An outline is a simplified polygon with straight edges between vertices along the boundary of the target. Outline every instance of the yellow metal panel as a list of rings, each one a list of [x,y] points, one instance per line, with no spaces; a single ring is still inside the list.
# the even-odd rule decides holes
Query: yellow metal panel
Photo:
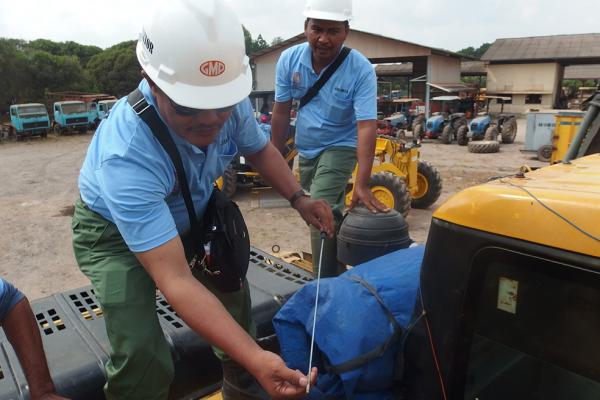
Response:
[[[584,116],[562,115],[559,114],[555,116],[556,124],[555,132],[552,139],[552,145],[553,149],[550,162],[552,164],[562,161],[567,152],[568,149],[580,126]]]
[[[455,224],[475,229],[583,254],[600,257],[600,243],[581,232],[543,206],[524,190],[529,192],[544,204],[581,229],[596,237],[600,237],[600,154],[575,160],[569,165],[557,164],[527,173],[523,178],[514,177],[501,179],[467,189],[453,196],[434,213],[434,217]]]

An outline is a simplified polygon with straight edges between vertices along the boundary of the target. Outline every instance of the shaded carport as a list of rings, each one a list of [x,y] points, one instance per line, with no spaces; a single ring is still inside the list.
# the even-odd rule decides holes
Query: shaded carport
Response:
[[[470,58],[445,50],[417,44],[354,29],[350,29],[346,42],[346,46],[356,49],[366,56],[374,64],[401,63],[412,63],[412,77],[426,76],[423,81],[413,82],[411,95],[425,100],[426,106],[426,114],[429,115],[430,84],[452,85],[460,83],[461,69],[461,60],[466,60]],[[254,89],[261,92],[274,90],[275,65],[282,51],[294,45],[305,42],[304,34],[300,34],[276,45],[252,54],[251,58],[254,74]]]

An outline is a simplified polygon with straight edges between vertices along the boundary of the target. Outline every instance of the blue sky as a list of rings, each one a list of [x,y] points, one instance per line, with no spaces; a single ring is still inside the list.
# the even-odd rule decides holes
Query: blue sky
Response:
[[[477,1],[457,0],[354,0],[354,18],[351,22],[351,27],[361,30],[434,47],[439,47],[454,51],[470,46],[476,47],[485,42],[492,42],[498,38],[599,32],[600,0],[481,0]],[[44,38],[59,41],[71,40],[84,44],[96,45],[105,48],[122,41],[136,39],[141,19],[149,8],[150,0],[105,0],[101,2],[86,0],[23,0],[15,1],[1,0],[0,5],[0,36],[30,40]],[[301,14],[305,0],[227,0],[236,10],[242,22],[255,38],[260,33],[269,43],[276,35],[285,39],[302,32],[304,19]]]

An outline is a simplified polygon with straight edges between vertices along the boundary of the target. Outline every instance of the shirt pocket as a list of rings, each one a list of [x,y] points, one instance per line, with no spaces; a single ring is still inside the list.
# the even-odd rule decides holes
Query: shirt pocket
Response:
[[[324,111],[325,119],[333,123],[339,124],[342,123],[350,123],[354,114],[353,100],[345,93],[338,94],[337,92],[333,92],[324,102]]]

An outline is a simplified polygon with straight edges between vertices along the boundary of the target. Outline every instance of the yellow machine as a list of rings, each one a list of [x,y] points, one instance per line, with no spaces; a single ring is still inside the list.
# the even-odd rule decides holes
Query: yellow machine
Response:
[[[555,116],[556,126],[552,139],[552,151],[550,159],[551,164],[561,162],[566,154],[568,149],[580,126],[583,119],[583,113],[577,112],[571,113],[562,113]]]
[[[433,204],[440,197],[442,186],[441,178],[437,169],[427,162],[420,160],[420,144],[416,142],[409,143],[396,139],[381,136],[377,138],[375,153],[375,160],[372,170],[370,183],[371,189],[377,199],[389,207],[394,209],[406,216],[411,207],[416,208],[426,208]],[[353,193],[353,186],[358,169],[354,169],[346,198],[346,204],[350,203]]]
[[[407,143],[401,140],[379,135],[376,142],[375,159],[371,175],[370,186],[376,198],[389,207],[395,209],[406,216],[411,207],[416,208],[426,208],[433,204],[439,198],[442,188],[442,182],[439,173],[435,167],[427,162],[419,160],[420,154],[418,142]],[[216,183],[217,187],[229,197],[233,196],[239,183],[265,185],[258,173],[240,157],[228,167],[223,176],[218,179]],[[287,140],[284,155],[291,169],[294,159],[298,153],[295,147],[294,136]],[[355,169],[349,182],[345,201],[348,206],[351,200],[357,169]]]

